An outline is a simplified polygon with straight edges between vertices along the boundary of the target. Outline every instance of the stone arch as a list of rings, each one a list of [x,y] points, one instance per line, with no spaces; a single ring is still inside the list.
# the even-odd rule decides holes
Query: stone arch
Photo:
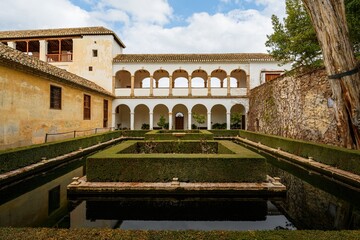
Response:
[[[157,123],[159,122],[161,116],[164,116],[165,120],[166,118],[166,123],[169,123],[169,110],[167,106],[163,104],[159,104],[155,106],[153,110],[153,117],[154,129],[157,129],[158,127]]]
[[[222,88],[223,86],[224,80],[226,80],[227,76],[227,75],[226,71],[219,68],[213,71],[212,70],[211,77],[211,88]]]
[[[200,69],[193,71],[191,75],[191,87],[194,88],[206,88],[207,86],[207,80],[208,74],[203,70]]]
[[[141,69],[142,70],[137,70],[134,75],[134,88],[142,88],[143,81],[147,78],[150,78],[150,74],[147,70]]]
[[[189,86],[188,75],[187,71],[186,71],[182,69],[179,69],[174,71],[172,76],[173,86],[175,88],[187,88]]]
[[[233,116],[233,114],[238,113],[242,115],[241,121],[241,125],[239,126],[238,126],[232,122],[231,123],[231,129],[245,129],[246,127],[246,112],[245,107],[241,104],[236,104],[232,106],[230,112],[231,116]]]
[[[131,88],[131,73],[129,71],[125,70],[119,70],[121,71],[117,71],[115,75],[115,88]]]
[[[131,122],[130,118],[131,112],[130,108],[127,105],[123,104],[119,104],[115,109],[115,127],[118,129],[130,129],[131,127]]]
[[[236,85],[235,87],[240,88],[247,88],[247,76],[244,70],[238,69],[231,71],[230,77],[233,79],[235,79]],[[229,86],[233,87],[232,84]]]
[[[136,106],[134,110],[134,128],[135,130],[139,130],[142,129],[143,124],[145,124],[150,125],[149,116],[150,109],[144,104],[140,104]]]
[[[218,105],[214,105],[211,109],[211,113],[212,129],[226,129],[226,124],[227,118],[226,120],[227,112],[226,107],[220,104],[216,104]]]
[[[173,128],[176,129],[189,129],[188,126],[188,109],[185,105],[181,104],[178,104],[174,106],[172,110],[172,116]],[[183,124],[182,128],[178,125],[177,127],[176,116],[177,114],[181,113],[183,116]]]
[[[196,128],[204,129],[208,129],[207,122],[208,124],[207,113],[207,107],[202,104],[197,104],[193,106],[191,110],[192,114],[191,124],[193,129],[194,124],[195,126],[196,124]],[[194,118],[194,113],[205,116],[205,122],[201,124],[197,123],[195,119]]]
[[[154,81],[155,81],[154,88],[169,88],[170,82],[169,76],[169,72],[165,70],[161,69],[157,70],[156,70],[153,75]]]

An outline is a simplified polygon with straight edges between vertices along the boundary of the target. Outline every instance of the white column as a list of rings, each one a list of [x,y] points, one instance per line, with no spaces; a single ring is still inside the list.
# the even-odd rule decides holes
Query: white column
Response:
[[[231,117],[231,113],[229,112],[227,112],[226,119],[227,126],[227,130],[230,130],[230,126],[231,120],[230,122]]]
[[[112,122],[111,127],[115,129],[116,129],[116,113],[112,113]]]
[[[189,130],[193,129],[191,128],[192,122],[192,114],[189,110],[188,115],[188,130]]]
[[[149,129],[152,130],[153,130],[153,112],[149,112],[149,119],[150,121],[149,126],[150,124]]]
[[[39,59],[43,61],[47,62],[47,44],[48,44],[46,40],[40,40],[39,42],[40,46],[39,49],[40,47],[39,52]]]
[[[134,112],[131,112],[130,115],[130,128],[131,130],[135,130],[134,127],[135,123],[134,122],[135,118],[134,120]]]
[[[172,112],[169,112],[169,130],[172,130],[172,126],[173,124],[172,120],[173,120],[172,116]]]
[[[208,112],[207,115],[207,129],[210,130],[211,130],[211,112]]]
[[[7,42],[8,46],[14,49],[16,49],[16,42],[8,42],[8,44]]]

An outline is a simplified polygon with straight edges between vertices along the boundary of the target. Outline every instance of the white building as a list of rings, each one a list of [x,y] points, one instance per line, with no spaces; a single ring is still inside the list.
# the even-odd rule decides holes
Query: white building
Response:
[[[112,31],[102,27],[53,29],[41,30],[9,31],[0,32],[0,42],[87,79],[92,81],[115,95],[112,105],[112,116],[111,123],[113,127],[124,129],[140,129],[145,126],[151,129],[158,128],[157,123],[161,116],[165,117],[170,129],[191,129],[193,124],[201,128],[210,129],[215,126],[226,126],[227,130],[231,128],[231,114],[236,112],[243,114],[242,128],[246,127],[246,114],[249,108],[248,96],[251,89],[283,73],[288,66],[279,67],[277,62],[267,54],[257,53],[211,54],[123,54],[125,46],[117,35]],[[194,113],[206,116],[206,123],[198,124],[193,117]]]

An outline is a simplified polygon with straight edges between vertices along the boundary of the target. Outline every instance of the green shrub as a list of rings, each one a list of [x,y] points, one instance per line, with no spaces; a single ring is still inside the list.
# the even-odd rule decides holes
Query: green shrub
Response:
[[[145,139],[148,140],[150,139],[155,140],[201,140],[199,139],[208,140],[213,140],[213,134],[210,132],[206,130],[154,130],[145,134]]]
[[[157,153],[155,149],[151,154],[146,154],[142,153],[134,154],[133,150],[141,152],[141,141],[127,141],[88,157],[86,166],[87,168],[87,181],[106,182],[170,182],[174,176],[185,182],[261,182],[266,180],[266,163],[265,158],[240,146],[229,141],[218,141],[218,150],[221,154],[193,154],[182,153],[178,154],[164,153]],[[199,147],[199,141],[195,147],[188,145],[196,143],[192,141],[186,141],[180,144],[182,151],[192,152],[192,150]],[[158,148],[165,152],[168,152],[164,141],[157,141],[154,149]],[[174,143],[174,149],[177,145],[177,141],[173,142],[168,142],[170,145]]]
[[[276,136],[263,134],[247,131],[240,130],[240,136],[248,139],[255,142],[260,142],[263,144],[273,148],[280,148],[285,151],[305,158],[312,157],[316,161],[348,171],[356,174],[360,174],[360,151],[356,150],[351,150],[339,147],[328,145],[315,143],[287,138]]]
[[[4,173],[39,162],[44,158],[48,159],[68,153],[79,149],[80,148],[85,148],[96,144],[100,142],[104,142],[112,139],[113,138],[117,138],[121,135],[119,131],[114,131],[112,132],[102,133],[84,137],[80,137],[66,140],[42,144],[35,145],[24,147],[1,151],[0,152],[0,173]]]
[[[215,129],[213,130],[209,130],[212,134],[213,132],[214,137],[234,137],[239,135],[239,130],[225,130]]]

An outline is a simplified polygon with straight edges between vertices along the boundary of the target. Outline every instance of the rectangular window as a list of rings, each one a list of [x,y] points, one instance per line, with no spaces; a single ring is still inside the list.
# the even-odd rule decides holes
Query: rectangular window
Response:
[[[50,85],[50,108],[53,109],[61,109],[62,95],[62,89],[59,87]]]
[[[90,65],[88,69],[90,70],[88,71],[93,71],[93,67],[91,66]]]
[[[93,49],[92,51],[93,57],[98,57],[98,50]]]
[[[282,74],[278,73],[266,73],[265,76],[265,81],[267,82],[272,80],[280,76]]]
[[[108,100],[105,100],[104,98],[103,113],[103,126],[104,128],[108,127]]]
[[[91,96],[84,94],[84,120],[90,120],[91,118]]]

